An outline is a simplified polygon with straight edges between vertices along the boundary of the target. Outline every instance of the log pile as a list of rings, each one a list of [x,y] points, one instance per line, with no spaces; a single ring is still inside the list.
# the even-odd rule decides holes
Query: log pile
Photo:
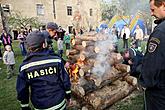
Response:
[[[68,69],[71,78],[72,84],[72,92],[77,99],[78,97],[78,100],[82,100],[88,105],[92,107],[92,109],[96,110],[100,110],[104,109],[125,97],[131,93],[134,90],[137,83],[137,79],[129,75],[130,70],[130,66],[128,65],[122,64],[123,59],[120,53],[117,53],[113,52],[113,48],[108,48],[108,53],[104,54],[102,54],[106,56],[106,61],[110,67],[110,69],[106,69],[104,73],[104,74],[99,75],[101,74],[95,73],[93,72],[93,68],[97,68],[97,65],[101,65],[105,63],[104,62],[99,62],[101,61],[96,59],[98,58],[97,54],[102,52],[101,48],[96,45],[97,41],[107,40],[105,39],[108,37],[101,37],[104,35],[96,34],[97,33],[91,34],[87,34],[83,35],[78,38],[74,39],[71,41],[72,49],[66,52],[66,54],[70,62],[70,66]]]

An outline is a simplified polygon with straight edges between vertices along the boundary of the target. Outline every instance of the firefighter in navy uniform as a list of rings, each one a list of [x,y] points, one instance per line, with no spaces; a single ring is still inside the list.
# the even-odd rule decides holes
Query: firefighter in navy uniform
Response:
[[[142,87],[146,88],[145,91],[145,110],[165,110],[165,18],[165,0],[150,0],[150,3],[151,15],[156,17],[156,19],[155,23],[158,24],[154,29],[148,40],[147,49],[142,63],[141,74],[139,81]]]
[[[17,89],[17,99],[21,102],[21,106],[22,110],[30,110],[30,108],[28,104],[29,102],[29,96],[32,103],[35,109],[36,110],[65,110],[66,108],[66,103],[70,101],[71,93],[70,89],[71,85],[69,76],[66,71],[60,57],[56,56],[46,48],[45,44],[45,40],[44,36],[41,32],[37,31],[34,31],[28,35],[26,41],[28,49],[28,53],[27,57],[20,66],[20,67],[19,71],[20,73],[17,78],[16,91]]]
[[[123,64],[131,65],[130,66],[130,70],[131,68],[130,75],[135,77],[138,78],[139,78],[139,74],[140,74],[141,67],[143,56],[143,54],[139,51],[134,48],[130,47],[131,48],[126,49],[123,55],[123,60],[124,58]]]

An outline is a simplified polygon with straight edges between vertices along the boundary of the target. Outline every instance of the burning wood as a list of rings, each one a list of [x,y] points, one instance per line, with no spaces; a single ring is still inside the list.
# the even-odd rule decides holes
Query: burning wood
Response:
[[[135,87],[134,87],[137,83],[136,79],[128,75],[130,71],[130,66],[123,64],[122,63],[123,59],[120,53],[115,53],[111,51],[113,51],[111,42],[105,42],[109,39],[108,38],[107,36],[102,36],[102,34],[96,34],[96,33],[88,35],[88,33],[86,33],[86,34],[82,36],[72,40],[72,43],[73,49],[65,53],[67,54],[69,59],[73,62],[69,67],[68,69],[70,77],[73,83],[72,86],[72,92],[76,94],[80,98],[85,101],[84,102],[84,103],[92,105],[93,109],[97,110],[101,110],[114,103],[122,98],[126,96],[133,91]],[[104,42],[97,46],[95,45],[97,44],[103,40]],[[115,82],[120,82],[119,84],[112,84]],[[105,49],[104,46],[105,43],[107,46]],[[122,83],[119,79],[123,79]],[[101,55],[103,55],[98,57],[97,54]],[[104,72],[100,70],[105,69]],[[111,67],[109,68],[103,68],[105,67]],[[105,51],[102,50],[104,49]]]
[[[107,73],[102,77],[98,77],[100,76],[92,74],[88,76],[86,77],[88,78],[81,78],[81,81],[85,83],[79,83],[78,85],[80,89],[81,86],[81,89],[75,90],[72,91],[80,93],[78,94],[82,96],[83,96],[91,92],[101,88],[113,82],[122,77],[126,76],[128,73],[121,73],[117,70],[114,68],[113,69],[113,70],[108,73]],[[75,85],[73,86],[78,86],[76,85]]]
[[[128,82],[122,81],[122,82],[118,80],[119,81],[117,81],[111,85],[104,86],[104,87],[95,91],[84,96],[78,95],[82,97],[80,98],[85,101],[86,102],[88,103],[86,104],[92,105],[93,109],[96,110],[102,110],[118,101],[119,100],[125,97],[131,93],[131,92],[136,88],[132,86],[127,83]],[[76,95],[78,93],[77,91],[76,93],[73,93]],[[81,87],[79,89],[83,91]]]
[[[78,65],[76,64],[71,64],[73,65],[70,64],[67,69],[70,77],[73,82],[78,82],[79,77],[79,73],[78,75],[79,72],[79,68],[80,69]]]
[[[85,49],[82,45],[75,45],[74,47],[73,45],[73,49],[75,49],[81,51]]]
[[[76,45],[81,45],[82,41],[81,39],[73,39],[71,42],[71,43],[73,46]]]
[[[92,46],[96,43],[92,41],[82,41],[82,45],[83,47]]]
[[[78,50],[74,49],[70,50],[67,50],[66,52],[66,56],[78,54],[80,52]]]

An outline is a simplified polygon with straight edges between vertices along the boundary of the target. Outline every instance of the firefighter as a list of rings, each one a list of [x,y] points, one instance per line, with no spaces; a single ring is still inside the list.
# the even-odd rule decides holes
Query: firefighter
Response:
[[[141,70],[141,66],[143,57],[143,54],[139,51],[132,47],[131,47],[127,49],[126,49],[123,55],[124,62],[122,63],[125,64],[130,65],[131,71],[130,70],[130,75],[135,77],[138,78]]]
[[[157,24],[150,36],[147,45],[147,49],[145,54],[144,59],[142,63],[141,75],[139,81],[140,85],[145,88],[145,110],[165,110],[165,49],[165,25],[165,0],[150,0],[150,5],[151,15],[155,17],[156,17],[155,23]]]
[[[70,102],[71,93],[70,89],[71,85],[69,76],[64,68],[64,65],[61,58],[57,56],[50,52],[48,48],[47,49],[45,43],[45,39],[44,34],[38,31],[32,31],[27,37],[26,41],[28,50],[28,54],[27,57],[20,66],[19,73],[20,71],[20,73],[17,78],[16,91],[17,89],[17,99],[21,102],[21,106],[22,110],[30,110],[29,104],[29,95],[31,101],[33,105],[36,110],[65,110],[67,101]]]

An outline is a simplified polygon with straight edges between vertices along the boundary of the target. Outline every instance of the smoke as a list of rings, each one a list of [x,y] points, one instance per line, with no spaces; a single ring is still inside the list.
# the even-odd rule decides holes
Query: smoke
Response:
[[[114,44],[113,35],[109,33],[109,30],[107,33],[97,34],[100,36],[98,37],[102,39],[100,40],[99,40],[95,43],[95,47],[98,47],[99,48],[99,52],[96,57],[96,62],[97,62],[94,66],[92,70],[93,75],[94,74],[97,74],[99,76],[103,76],[105,72],[106,73],[108,70],[109,72],[111,68],[108,58],[109,60],[110,53],[113,49],[114,48],[113,45]]]

